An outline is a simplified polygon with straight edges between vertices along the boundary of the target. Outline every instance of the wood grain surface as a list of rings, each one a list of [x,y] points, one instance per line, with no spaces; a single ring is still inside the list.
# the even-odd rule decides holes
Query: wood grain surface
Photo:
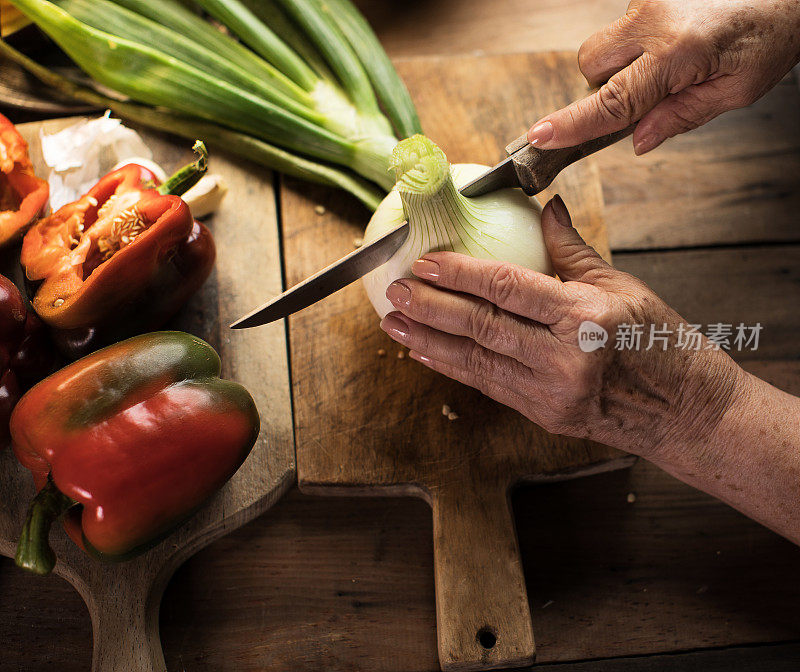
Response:
[[[793,73],[788,76],[770,93],[751,107],[726,113],[697,130],[670,140],[653,152],[635,158],[629,143],[621,143],[596,155],[602,178],[605,207],[604,215],[612,248],[616,251],[740,244],[800,242],[798,176],[800,172],[800,88]]]
[[[54,527],[54,547],[59,559],[54,571],[74,585],[87,604],[92,622],[94,649],[92,668],[95,672],[159,672],[166,669],[158,634],[158,615],[162,591],[177,566],[198,549],[259,515],[290,487],[294,479],[294,458],[288,378],[288,361],[284,330],[280,324],[257,332],[231,333],[227,325],[262,294],[281,290],[280,261],[271,174],[218,155],[211,158],[211,170],[223,175],[231,193],[211,223],[217,246],[217,262],[211,278],[171,325],[202,337],[218,350],[223,362],[222,376],[245,384],[255,399],[261,415],[261,431],[251,454],[230,482],[183,526],[148,553],[124,564],[104,564],[90,559],[69,541],[60,526]],[[0,454],[0,553],[12,556],[28,503],[35,493],[30,475],[17,463],[10,449]],[[192,158],[187,144],[142,132],[157,161],[169,172]],[[53,132],[75,120],[61,120],[19,126],[30,145],[32,161],[42,175],[39,131]],[[22,571],[14,568],[7,571],[19,580]]]
[[[713,672],[795,672],[800,664],[797,573],[799,549],[726,507],[641,461],[632,469],[569,482],[520,487],[513,502],[538,644],[542,669],[564,672],[672,672],[685,669]],[[168,669],[174,672],[297,670],[431,672],[437,668],[430,509],[415,499],[337,499],[302,496],[295,492],[261,517],[202,550],[179,569],[164,597],[160,625]],[[638,273],[691,319],[724,313],[780,326],[790,307],[800,305],[800,287],[791,277],[780,241],[796,240],[797,224],[797,132],[798,88],[778,88],[753,107],[728,114],[638,160],[627,143],[599,154],[607,223],[617,266]],[[571,48],[625,10],[625,0],[516,0],[506,3],[460,0],[401,3],[361,0],[391,55]],[[0,671],[5,672],[85,672],[90,663],[91,630],[88,614],[72,588],[59,577],[41,580],[18,573],[11,562],[0,557]],[[747,359],[744,367],[795,394],[800,394],[800,345],[795,332],[779,328],[767,342],[775,359]],[[762,273],[757,282],[740,265],[756,256]],[[716,249],[738,239],[742,249]],[[739,153],[747,160],[711,160]],[[702,250],[665,249],[704,245]],[[771,243],[752,248],[748,240]]]
[[[388,53],[394,57],[408,57],[483,53],[490,54],[520,52],[566,50],[576,51],[589,35],[620,17],[626,10],[627,0],[453,0],[407,0],[402,3],[391,3],[384,0],[354,0],[375,27]]]
[[[439,659],[443,669],[483,669],[520,666],[533,662],[534,648],[530,616],[513,523],[508,510],[508,491],[521,480],[568,478],[632,464],[630,457],[598,444],[550,435],[511,410],[412,361],[380,331],[374,312],[358,282],[289,319],[299,485],[304,492],[326,494],[406,494],[425,498],[432,506]],[[503,155],[503,147],[520,134],[519,120],[526,110],[544,111],[578,96],[584,87],[572,54],[534,54],[416,60],[402,63],[399,71],[415,95],[424,128],[442,147],[452,162],[493,162]],[[358,209],[337,210],[342,199],[323,190],[295,187],[283,194],[281,214],[288,286],[297,283],[345,252],[365,223],[365,213]],[[598,175],[590,158],[567,168],[549,191],[560,191],[573,206],[574,221],[586,240],[608,255]],[[445,405],[460,416],[454,422],[442,414]],[[328,209],[324,215],[314,213],[320,203]],[[514,87],[523,77],[530,86]]]

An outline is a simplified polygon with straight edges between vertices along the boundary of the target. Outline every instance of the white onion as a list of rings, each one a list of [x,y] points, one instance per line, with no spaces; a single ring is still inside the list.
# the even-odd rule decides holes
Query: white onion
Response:
[[[411,264],[430,251],[448,250],[484,259],[496,259],[513,263],[544,273],[551,273],[552,266],[544,244],[540,222],[542,208],[536,200],[528,197],[519,189],[505,189],[475,198],[465,198],[457,190],[486,171],[488,166],[473,164],[449,165],[443,152],[432,142],[423,136],[415,136],[399,143],[392,159],[399,181],[376,210],[364,232],[365,245],[400,225],[407,217],[411,228],[407,240],[389,261],[365,276],[363,283],[371,303],[381,318],[394,309],[385,294],[388,285],[399,278],[412,277]]]

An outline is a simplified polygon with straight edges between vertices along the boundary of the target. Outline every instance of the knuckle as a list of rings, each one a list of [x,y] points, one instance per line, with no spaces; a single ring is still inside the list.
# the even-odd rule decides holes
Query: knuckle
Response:
[[[464,269],[462,263],[451,263],[448,259],[438,261],[440,268],[440,281],[446,278],[451,286],[456,288],[464,286],[466,278]]]
[[[589,99],[583,99],[574,105],[568,106],[564,111],[566,118],[565,123],[567,127],[574,129],[579,128],[584,117],[591,112],[590,105],[587,101]]]
[[[587,69],[590,68],[592,60],[592,50],[588,40],[587,42],[582,43],[578,52],[578,65],[581,72],[585,75],[587,74]]]
[[[593,295],[576,295],[571,306],[558,325],[551,326],[552,333],[571,346],[577,347],[580,343],[579,331],[583,322],[590,322],[605,330],[609,334],[613,333],[614,325],[618,322],[614,318],[616,305],[622,303],[604,292]],[[565,372],[562,377],[565,381],[572,379],[574,371],[570,370]],[[581,357],[579,362],[573,366],[579,366],[585,358]]]
[[[680,110],[674,110],[672,114],[672,121],[671,128],[667,130],[673,135],[681,134],[698,128],[702,123],[700,115],[688,109],[684,111]]]
[[[413,349],[415,349],[422,353],[427,353],[431,352],[432,346],[431,331],[428,327],[416,325],[409,327],[410,335],[410,343],[413,344]]]
[[[487,295],[490,301],[496,305],[502,306],[507,304],[509,300],[513,297],[520,287],[521,281],[520,273],[518,269],[512,265],[501,264],[490,277]]]
[[[469,332],[472,339],[483,345],[491,341],[497,324],[497,310],[493,304],[478,301],[474,306],[471,311],[468,322],[469,326]]]
[[[693,22],[688,22],[677,29],[669,45],[669,53],[674,57],[678,57],[684,60],[692,60],[692,57],[704,55],[707,43],[707,39],[702,33],[700,28]]]
[[[634,121],[634,116],[633,99],[628,89],[617,81],[612,78],[598,90],[597,100],[600,112],[604,117],[630,124]]]
[[[555,356],[552,351],[542,339],[538,338],[536,332],[533,330],[523,335],[519,340],[517,346],[519,354],[516,358],[525,365],[538,370],[553,370]]]
[[[589,267],[600,266],[605,265],[596,250],[582,242],[564,246],[560,249],[560,258],[565,265],[572,268],[579,267],[589,269]]]
[[[468,347],[465,358],[465,363],[467,370],[472,372],[478,383],[479,389],[482,389],[481,385],[485,383],[488,377],[489,369],[484,350],[477,342],[473,342]]]

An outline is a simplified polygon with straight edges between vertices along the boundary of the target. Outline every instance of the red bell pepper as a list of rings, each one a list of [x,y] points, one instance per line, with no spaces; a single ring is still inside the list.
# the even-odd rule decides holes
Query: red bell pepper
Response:
[[[220,360],[214,350],[199,338],[180,332],[158,332],[135,337],[93,353],[53,374],[30,390],[18,403],[11,419],[12,446],[20,462],[32,472],[38,493],[31,506],[17,549],[17,564],[41,575],[50,572],[56,561],[47,540],[51,523],[66,512],[65,526],[72,539],[90,554],[104,560],[125,560],[153,545],[189,516],[236,472],[253,446],[259,432],[259,416],[253,400],[243,386],[219,378]]]
[[[16,241],[24,234],[37,217],[44,213],[49,197],[49,184],[45,181],[35,176],[28,153],[28,146],[12,123],[4,116],[0,114],[0,248]]]
[[[205,148],[199,141],[195,146],[201,157],[158,187],[156,177],[143,166],[129,164],[105,176],[83,197],[38,222],[24,237],[21,259],[29,285],[34,310],[54,331],[54,337],[66,355],[72,358],[134,334],[162,327],[203,283],[210,273],[216,255],[213,239],[207,228],[193,219],[188,207],[179,197],[205,173],[207,164]]]
[[[17,288],[9,279],[0,274],[0,451],[10,442],[9,421],[14,407],[24,391],[53,371],[58,363],[58,359],[52,344],[48,341],[44,327],[35,315],[27,310],[23,297]]]

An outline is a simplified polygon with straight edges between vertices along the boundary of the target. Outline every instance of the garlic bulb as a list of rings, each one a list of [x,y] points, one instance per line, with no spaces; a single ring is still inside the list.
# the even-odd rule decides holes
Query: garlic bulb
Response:
[[[458,193],[459,189],[485,172],[489,167],[475,164],[449,164],[442,150],[426,137],[417,135],[399,143],[394,151],[392,163],[397,179],[396,185],[374,212],[365,232],[363,244],[368,244],[408,219],[410,227],[409,237],[388,262],[364,276],[363,283],[371,303],[381,318],[394,309],[385,295],[388,284],[402,277],[412,277],[411,266],[414,261],[429,252],[447,250],[485,259],[496,259],[518,264],[539,272],[552,273],[551,263],[544,244],[540,222],[542,208],[538,202],[517,189],[504,189],[479,197],[467,198]]]

